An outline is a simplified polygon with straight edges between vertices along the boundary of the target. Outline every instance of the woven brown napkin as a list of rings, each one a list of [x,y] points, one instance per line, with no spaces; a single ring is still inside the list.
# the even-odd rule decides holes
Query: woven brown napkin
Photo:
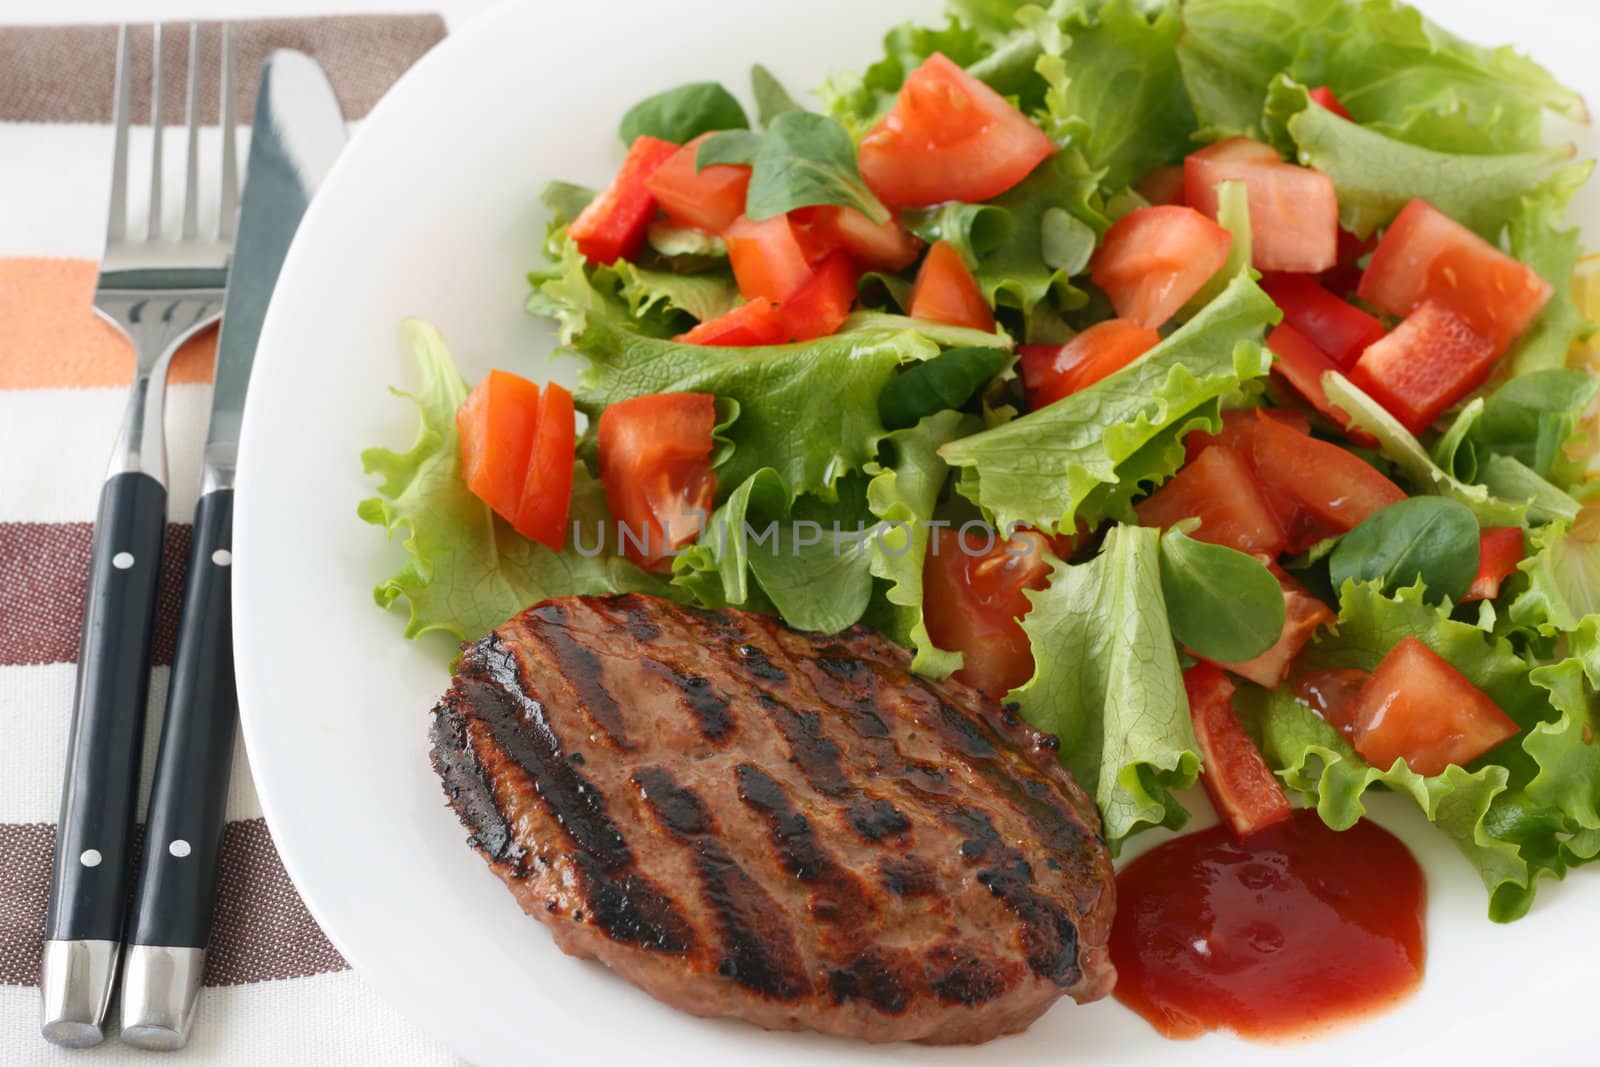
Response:
[[[363,117],[401,74],[445,35],[445,24],[439,15],[352,16],[231,22],[238,79],[237,113],[246,121],[253,112],[258,73],[267,54],[275,48],[291,48],[315,57],[329,74],[348,120]],[[114,26],[48,26],[44,27],[0,27],[0,122],[106,123],[110,121],[117,32]],[[217,122],[220,34],[218,22],[201,22],[200,43],[202,123]],[[153,28],[145,25],[133,28],[132,60],[133,116],[148,115]],[[188,23],[168,23],[164,28],[163,59],[166,72],[187,70]],[[183,115],[186,86],[182,77],[165,78],[163,112],[170,122]]]

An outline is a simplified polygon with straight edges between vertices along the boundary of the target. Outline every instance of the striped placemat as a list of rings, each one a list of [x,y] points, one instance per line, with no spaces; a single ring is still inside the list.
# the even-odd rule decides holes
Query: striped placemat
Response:
[[[104,26],[0,28],[0,345],[0,970],[0,1065],[82,1062],[152,1063],[151,1056],[111,1042],[85,1055],[53,1049],[38,1037],[37,977],[95,506],[132,372],[132,353],[90,310],[109,191],[111,89],[116,29]],[[228,1064],[425,1064],[454,1062],[363,986],[311,918],[284,872],[254,792],[242,750],[236,753],[222,857],[221,889],[199,1021],[184,1062]],[[445,34],[438,16],[378,16],[235,22],[240,116],[250,116],[260,64],[272,47],[292,47],[316,56],[328,70],[349,119],[360,120],[395,79]],[[168,392],[169,512],[146,745],[146,790],[166,691],[208,406],[215,338],[210,334],[191,343],[173,363]],[[167,71],[183,71],[187,33],[175,25],[165,39]],[[147,28],[135,38],[134,84],[148,85],[151,34]],[[202,63],[213,73],[219,32],[214,22],[202,30]],[[177,95],[165,101],[167,116],[183,114]],[[147,95],[135,100],[135,120],[147,113]],[[215,102],[215,73],[200,96]],[[181,75],[166,79],[174,94],[182,92]]]

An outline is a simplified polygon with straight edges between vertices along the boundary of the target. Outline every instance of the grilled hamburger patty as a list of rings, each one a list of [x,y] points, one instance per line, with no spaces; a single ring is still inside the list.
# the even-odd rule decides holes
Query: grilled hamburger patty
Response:
[[[771,1029],[810,1029],[873,1041],[977,1042],[1025,1028],[1063,993],[1085,1002],[1107,994],[1115,978],[1105,945],[1114,908],[1114,882],[1095,807],[1056,759],[1054,742],[967,686],[915,677],[906,651],[861,626],[833,636],[792,631],[770,616],[731,610],[702,613],[641,595],[558,598],[540,603],[466,648],[452,685],[432,714],[433,763],[475,846],[528,912],[547,923],[564,952],[599,960],[655,997],[697,1015],[738,1017]]]

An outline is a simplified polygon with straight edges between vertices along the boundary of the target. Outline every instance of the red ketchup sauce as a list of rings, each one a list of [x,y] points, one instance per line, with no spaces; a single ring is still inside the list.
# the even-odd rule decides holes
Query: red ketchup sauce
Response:
[[[1127,865],[1118,875],[1118,907],[1109,947],[1119,976],[1114,996],[1169,1038],[1193,1038],[1214,1029],[1256,1039],[1279,1039],[1304,1035],[1393,1005],[1417,987],[1424,964],[1425,882],[1420,868],[1403,843],[1365,819],[1343,833],[1328,829],[1312,809],[1300,809],[1291,818],[1240,841],[1223,825],[1165,842]]]

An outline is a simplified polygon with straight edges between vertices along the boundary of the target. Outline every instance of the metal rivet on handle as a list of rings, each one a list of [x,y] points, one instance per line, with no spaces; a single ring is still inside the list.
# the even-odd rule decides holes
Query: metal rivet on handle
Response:
[[[186,840],[180,839],[176,839],[170,843],[168,851],[175,858],[185,858],[191,854],[191,846]]]
[[[231,565],[232,560],[232,556],[230,551],[226,549],[217,549],[212,553],[211,558],[214,565],[221,567],[227,567]]]
[[[116,569],[123,570],[129,569],[135,564],[135,559],[132,554],[125,551],[114,555],[112,559],[112,564]]]
[[[102,855],[98,850],[90,848],[82,852],[80,856],[80,861],[81,865],[87,868],[94,868],[100,865],[102,861]]]

